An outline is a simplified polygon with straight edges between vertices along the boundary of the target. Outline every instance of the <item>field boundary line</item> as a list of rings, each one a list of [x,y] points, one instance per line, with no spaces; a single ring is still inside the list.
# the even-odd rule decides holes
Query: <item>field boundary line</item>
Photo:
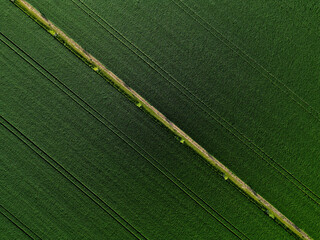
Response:
[[[7,209],[2,205],[0,203],[0,213],[7,219],[27,236],[32,239],[37,239],[41,240],[41,238],[35,233],[26,225],[22,222]]]
[[[249,239],[248,237],[216,210],[207,203],[192,190],[189,188],[180,180],[159,162],[154,158],[145,150],[138,144],[119,129],[111,122],[102,115],[95,109],[89,104],[80,97],[51,73],[47,70],[39,63],[35,60],[27,53],[22,49],[5,36],[4,34],[0,32],[1,36],[2,35],[24,54],[39,66],[58,82],[58,84],[53,82],[31,63],[10,47],[13,51],[27,62],[45,77],[53,84],[57,87],[93,117],[106,127],[126,144],[136,152],[142,157],[157,170],[159,171],[183,192],[207,212],[211,216],[231,232],[239,238],[243,239],[237,235],[239,234],[233,232],[232,228],[242,235],[247,239]],[[148,155],[153,161],[152,161],[144,155],[128,142],[131,142]],[[120,132],[124,137],[120,136],[116,131]],[[107,123],[111,125],[112,128],[107,125]],[[79,102],[83,103],[82,106]],[[211,209],[214,213],[210,212]],[[84,104],[87,108],[83,106]],[[57,86],[60,84],[61,86]],[[113,130],[113,128],[117,130]],[[214,215],[218,215],[218,217]],[[218,219],[220,218],[224,220]],[[229,227],[226,225],[230,225]],[[90,110],[86,109],[89,108]],[[124,139],[127,138],[128,140]],[[206,209],[209,208],[210,210]]]
[[[319,201],[320,197],[302,182],[298,179],[288,170],[280,164],[275,160],[267,153],[234,126],[225,119],[205,103],[205,102],[195,95],[186,87],[182,84],[173,76],[165,70],[149,56],[145,53],[116,29],[81,0],[76,0],[82,3],[85,7],[104,22],[104,23],[121,37],[125,40],[123,41],[93,17],[75,2],[75,0],[72,0],[73,3],[95,21],[104,29],[109,32],[112,36],[118,40],[126,47],[137,56],[151,68],[178,90],[207,115],[228,131],[232,135],[237,139],[260,158],[277,171],[281,175],[291,182],[294,186],[314,202],[318,205],[320,205]],[[139,52],[152,62],[156,66],[153,66],[146,60],[135,51],[128,46],[124,41],[126,41],[131,45]],[[179,88],[172,82],[162,73],[156,68],[158,68],[171,78],[175,82],[185,90],[188,94],[184,92]],[[197,103],[197,101],[209,110],[209,111],[206,110]],[[196,100],[192,100],[188,93],[189,94]],[[265,159],[266,156],[269,160]],[[209,112],[210,110],[212,114]],[[213,116],[213,114],[217,116]],[[236,135],[239,134],[240,136]]]
[[[320,122],[320,113],[315,109],[301,97],[292,90],[284,83],[281,81],[274,75],[264,67],[260,64],[252,57],[247,53],[235,44],[233,43],[218,30],[201,17],[198,13],[181,0],[170,0],[173,2],[199,24],[215,37],[227,46],[239,56],[243,59],[253,68],[259,72],[265,77],[274,85],[278,88],[286,95],[289,97],[301,107],[318,121]],[[183,7],[176,2],[180,2],[184,7]],[[217,33],[215,35],[213,31]]]
[[[47,19],[38,11],[25,1],[23,0],[11,0],[19,8],[33,19],[46,30],[95,71],[105,78],[107,81],[137,104],[137,106],[147,112],[157,120],[169,129],[181,139],[181,141],[203,157],[220,171],[222,175],[223,175],[252,198],[270,213],[270,217],[275,218],[286,228],[290,230],[299,237],[303,239],[311,239],[308,234],[298,227],[286,217],[277,209],[245,183],[225,166],[210,154],[190,137],[150,104],[136,92],[109,70],[100,62],[90,54],[85,51],[84,49]]]
[[[80,181],[67,170],[60,164],[27,137],[19,130],[7,120],[2,116],[0,116],[1,124],[12,134],[17,137],[20,141],[26,145],[37,155],[59,173],[68,181],[73,185],[99,207],[110,216],[118,223],[127,231],[131,234],[137,239],[146,239],[145,237],[120,215],[114,210],[103,200],[96,194]]]

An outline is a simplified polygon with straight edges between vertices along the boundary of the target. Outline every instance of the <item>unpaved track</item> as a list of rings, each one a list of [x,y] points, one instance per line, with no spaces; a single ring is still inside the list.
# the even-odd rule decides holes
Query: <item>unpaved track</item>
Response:
[[[90,66],[95,71],[105,78],[119,90],[124,93],[141,108],[142,108],[168,128],[176,135],[181,138],[183,143],[187,145],[208,161],[212,165],[224,176],[226,180],[231,181],[264,209],[268,211],[269,215],[281,222],[285,227],[298,236],[303,239],[312,239],[310,236],[298,227],[260,195],[258,194],[249,186],[225,166],[210,154],[202,147],[160,112],[150,104],[141,96],[127,85],[123,81],[110,71],[100,62],[69,37],[51,22],[47,19],[37,10],[24,0],[10,0],[44,28],[62,43],[70,50]]]

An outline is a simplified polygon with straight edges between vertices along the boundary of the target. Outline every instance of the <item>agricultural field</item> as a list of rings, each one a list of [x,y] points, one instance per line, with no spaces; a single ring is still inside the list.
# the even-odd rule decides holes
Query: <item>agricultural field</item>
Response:
[[[0,239],[256,239],[295,239],[300,237],[237,185],[235,181],[208,162],[191,144],[156,117],[144,106],[106,80],[102,73],[80,60],[69,45],[63,45],[34,20],[9,0],[1,2],[0,64],[1,68],[0,95],[1,142]],[[320,190],[319,186],[320,126],[319,38],[317,20],[318,5],[295,0],[282,3],[275,1],[213,1],[207,0],[122,1],[82,0],[44,1],[27,0],[48,19],[122,80],[127,88],[134,90],[172,122],[217,159],[285,216],[314,239],[320,239]]]
[[[0,227],[1,235],[4,240],[17,239],[21,239],[21,240],[25,239],[29,239],[30,238],[21,231],[17,231],[17,226],[11,222],[8,218],[3,215],[0,215]]]

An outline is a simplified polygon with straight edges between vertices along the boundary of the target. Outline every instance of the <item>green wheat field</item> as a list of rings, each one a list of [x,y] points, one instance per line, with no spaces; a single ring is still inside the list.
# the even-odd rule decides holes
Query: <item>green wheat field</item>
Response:
[[[0,227],[0,240],[47,239],[122,240],[137,239],[160,240],[227,240],[240,239],[261,240],[320,239],[320,2],[296,0],[279,1],[273,0],[124,0],[26,0],[46,18],[94,57],[183,131],[292,222],[292,229],[284,224],[271,212],[235,184],[167,127],[102,76],[97,69],[89,66],[67,46],[60,42],[33,18],[17,6],[20,0],[0,0],[0,7]],[[310,238],[305,238],[291,229],[303,230]]]

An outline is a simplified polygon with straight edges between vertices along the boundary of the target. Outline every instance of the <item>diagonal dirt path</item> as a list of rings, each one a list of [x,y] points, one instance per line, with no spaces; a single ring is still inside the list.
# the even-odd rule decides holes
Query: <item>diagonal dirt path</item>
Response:
[[[226,180],[231,182],[249,197],[255,201],[261,208],[269,214],[269,216],[275,219],[287,229],[302,239],[312,240],[310,236],[297,226],[260,195],[256,193],[253,189],[238,177],[230,170],[208,152],[165,116],[150,104],[147,101],[113,73],[109,70],[99,61],[86,51],[78,44],[74,40],[70,38],[62,31],[50,21],[43,16],[40,12],[24,0],[10,0],[18,7],[45,29],[66,47],[88,65],[117,89],[124,94],[140,108],[144,110],[169,129],[179,138],[181,143],[185,144],[192,149],[209,162],[212,166],[216,168]]]

